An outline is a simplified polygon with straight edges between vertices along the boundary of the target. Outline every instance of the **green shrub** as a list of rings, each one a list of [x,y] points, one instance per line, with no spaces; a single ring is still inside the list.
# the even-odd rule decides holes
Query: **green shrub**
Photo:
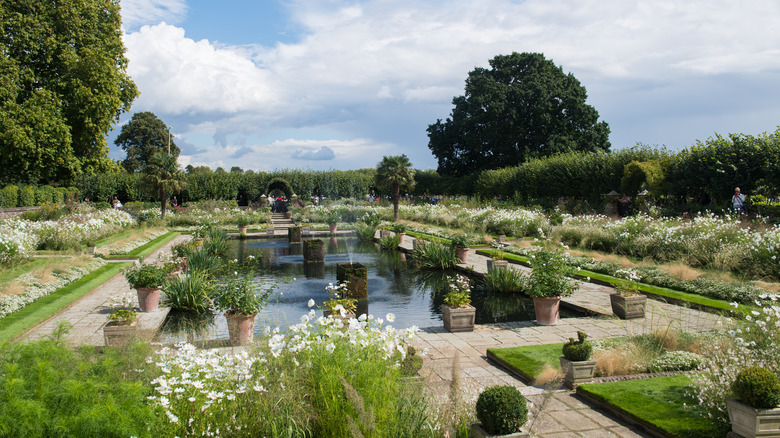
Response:
[[[223,261],[218,257],[203,250],[192,250],[187,256],[187,268],[188,272],[193,271],[201,271],[206,277],[211,277],[217,273],[223,267]]]
[[[226,231],[214,225],[211,225],[207,227],[206,235],[203,246],[203,251],[216,256],[221,256],[227,253],[229,242]]]
[[[586,340],[587,334],[581,331],[577,331],[578,339],[569,338],[568,342],[563,345],[562,352],[565,358],[571,361],[585,361],[589,360],[592,352],[592,346],[591,342]]]
[[[409,345],[406,348],[406,355],[400,363],[400,369],[401,375],[406,377],[413,376],[422,368],[423,362],[422,357],[416,354],[416,349]]]
[[[450,237],[451,246],[454,248],[465,248],[469,247],[469,240],[467,236],[462,234],[455,234]]]
[[[433,242],[419,241],[416,248],[408,258],[411,263],[422,269],[449,269],[455,266],[458,261],[456,257],[454,247],[443,245],[437,242]]]
[[[0,190],[0,208],[12,208],[17,206],[18,199],[19,195],[19,187],[14,185],[9,185]]]
[[[355,228],[355,235],[358,240],[365,242],[369,242],[373,241],[376,232],[374,227],[369,225],[357,225]]]
[[[777,407],[780,403],[780,383],[777,376],[770,370],[766,368],[755,366],[751,366],[740,371],[732,385],[732,390],[736,396],[746,404],[759,409],[769,409]]]
[[[506,385],[504,386],[492,386],[485,389],[479,396],[476,405],[476,415],[482,426],[487,432],[493,435],[509,434],[519,431],[520,429],[527,420],[528,411],[526,401],[524,397],[515,387]]]
[[[51,203],[55,202],[55,188],[49,185],[45,185],[37,188],[35,195],[35,205],[41,205],[45,203]]]
[[[514,294],[521,293],[525,286],[525,276],[518,270],[507,267],[505,268],[494,268],[488,270],[488,271],[484,277],[484,282],[491,292],[502,294]]]
[[[20,189],[19,193],[19,197],[18,206],[23,207],[32,206],[36,206],[35,198],[36,200],[36,188],[33,186],[25,186]]]
[[[197,270],[191,270],[185,275],[174,279],[167,282],[163,289],[167,298],[167,302],[172,309],[192,311],[200,313],[208,311],[213,305],[214,290],[207,276],[203,271]]]
[[[379,241],[380,247],[384,250],[392,251],[396,250],[400,243],[400,236],[396,234],[397,235],[392,235],[382,236]]]
[[[156,288],[162,286],[166,279],[167,274],[165,269],[161,267],[149,264],[142,264],[139,266],[133,266],[125,270],[124,274],[131,288]]]

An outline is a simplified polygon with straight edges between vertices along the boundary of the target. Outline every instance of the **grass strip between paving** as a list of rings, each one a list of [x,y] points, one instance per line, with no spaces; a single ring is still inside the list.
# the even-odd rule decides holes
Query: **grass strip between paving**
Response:
[[[158,237],[135,249],[127,254],[121,255],[116,254],[104,257],[107,259],[143,258],[148,256],[162,246],[182,233],[178,231],[170,231]]]
[[[498,348],[491,348],[487,350],[487,357],[504,367],[514,374],[520,377],[528,383],[533,383],[548,364],[553,368],[560,371],[560,359],[563,343],[555,343],[553,344],[533,345],[520,347]]]
[[[132,264],[131,262],[107,264],[54,292],[28,305],[16,312],[10,314],[0,320],[0,345],[12,340],[67,307],[80,298],[104,283]]]
[[[608,275],[582,269],[578,273],[578,279],[584,279],[588,278],[591,282],[613,286],[619,283],[623,283],[627,282],[636,285],[639,290],[645,294],[654,298],[665,299],[674,302],[680,302],[689,303],[703,310],[708,310],[720,313],[724,312],[730,314],[736,311],[743,314],[748,314],[755,307],[740,304],[736,310],[728,301],[711,298],[667,288],[629,281]],[[505,259],[521,264],[525,266],[530,266],[530,258],[510,253],[504,253]],[[486,256],[491,256],[490,251],[486,250],[478,250],[477,253]]]
[[[576,390],[577,394],[625,418],[626,417],[663,436],[674,437],[708,437],[725,436],[728,430],[702,415],[696,399],[689,395],[691,382],[687,375],[672,376],[603,383],[595,383],[579,385]]]

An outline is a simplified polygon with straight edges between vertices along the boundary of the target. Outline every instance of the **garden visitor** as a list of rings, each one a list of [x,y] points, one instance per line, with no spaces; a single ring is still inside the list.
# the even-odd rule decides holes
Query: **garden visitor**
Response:
[[[734,195],[732,197],[732,204],[734,212],[739,214],[748,212],[745,203],[745,197],[743,193],[742,195],[739,187],[736,187]]]
[[[118,200],[117,196],[114,196],[112,204],[113,204],[113,208],[118,209],[122,207],[122,203]]]
[[[624,217],[629,215],[631,199],[625,192],[619,200],[618,207],[618,212],[619,216]]]
[[[178,204],[176,196],[174,195],[171,201],[171,206],[173,207],[177,207]]]

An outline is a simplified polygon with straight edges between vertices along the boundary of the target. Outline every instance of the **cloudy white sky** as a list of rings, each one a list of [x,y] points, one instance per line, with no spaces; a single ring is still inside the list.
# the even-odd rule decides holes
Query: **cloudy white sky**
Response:
[[[383,155],[407,154],[417,169],[436,168],[436,161],[427,147],[426,126],[450,115],[452,97],[462,94],[467,73],[500,53],[539,52],[576,76],[588,91],[588,101],[610,125],[613,149],[644,143],[679,149],[712,136],[734,132],[753,134],[775,130],[780,123],[780,5],[776,0],[491,0],[221,0],[121,0],[129,72],[142,93],[122,122],[128,121],[133,112],[152,111],[170,126],[182,151],[180,163],[262,170],[293,168],[323,170],[374,167]],[[125,158],[122,151],[112,146],[112,158]]]

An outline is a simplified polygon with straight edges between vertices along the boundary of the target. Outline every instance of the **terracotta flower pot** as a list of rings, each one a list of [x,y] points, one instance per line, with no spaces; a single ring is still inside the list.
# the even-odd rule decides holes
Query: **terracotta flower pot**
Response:
[[[154,312],[158,310],[161,290],[161,288],[136,288],[138,296],[139,306],[142,312]]]
[[[398,233],[399,237],[399,245],[404,243],[404,238],[405,240],[406,233],[400,232],[402,233]]]
[[[559,309],[560,302],[562,297],[558,296],[557,297],[545,298],[535,297],[533,298],[536,317],[536,321],[538,325],[556,325],[560,318]]]
[[[469,248],[456,248],[456,256],[461,262],[462,263],[467,263],[468,256],[469,252]]]
[[[225,313],[224,316],[226,317],[231,346],[237,346],[250,344],[253,340],[255,321],[256,314],[246,315],[238,313]]]
[[[248,227],[246,226],[240,226],[242,227],[238,227],[239,233],[242,234],[246,234],[247,230]]]
[[[329,224],[329,227],[330,233],[335,233],[337,230],[337,224]]]

